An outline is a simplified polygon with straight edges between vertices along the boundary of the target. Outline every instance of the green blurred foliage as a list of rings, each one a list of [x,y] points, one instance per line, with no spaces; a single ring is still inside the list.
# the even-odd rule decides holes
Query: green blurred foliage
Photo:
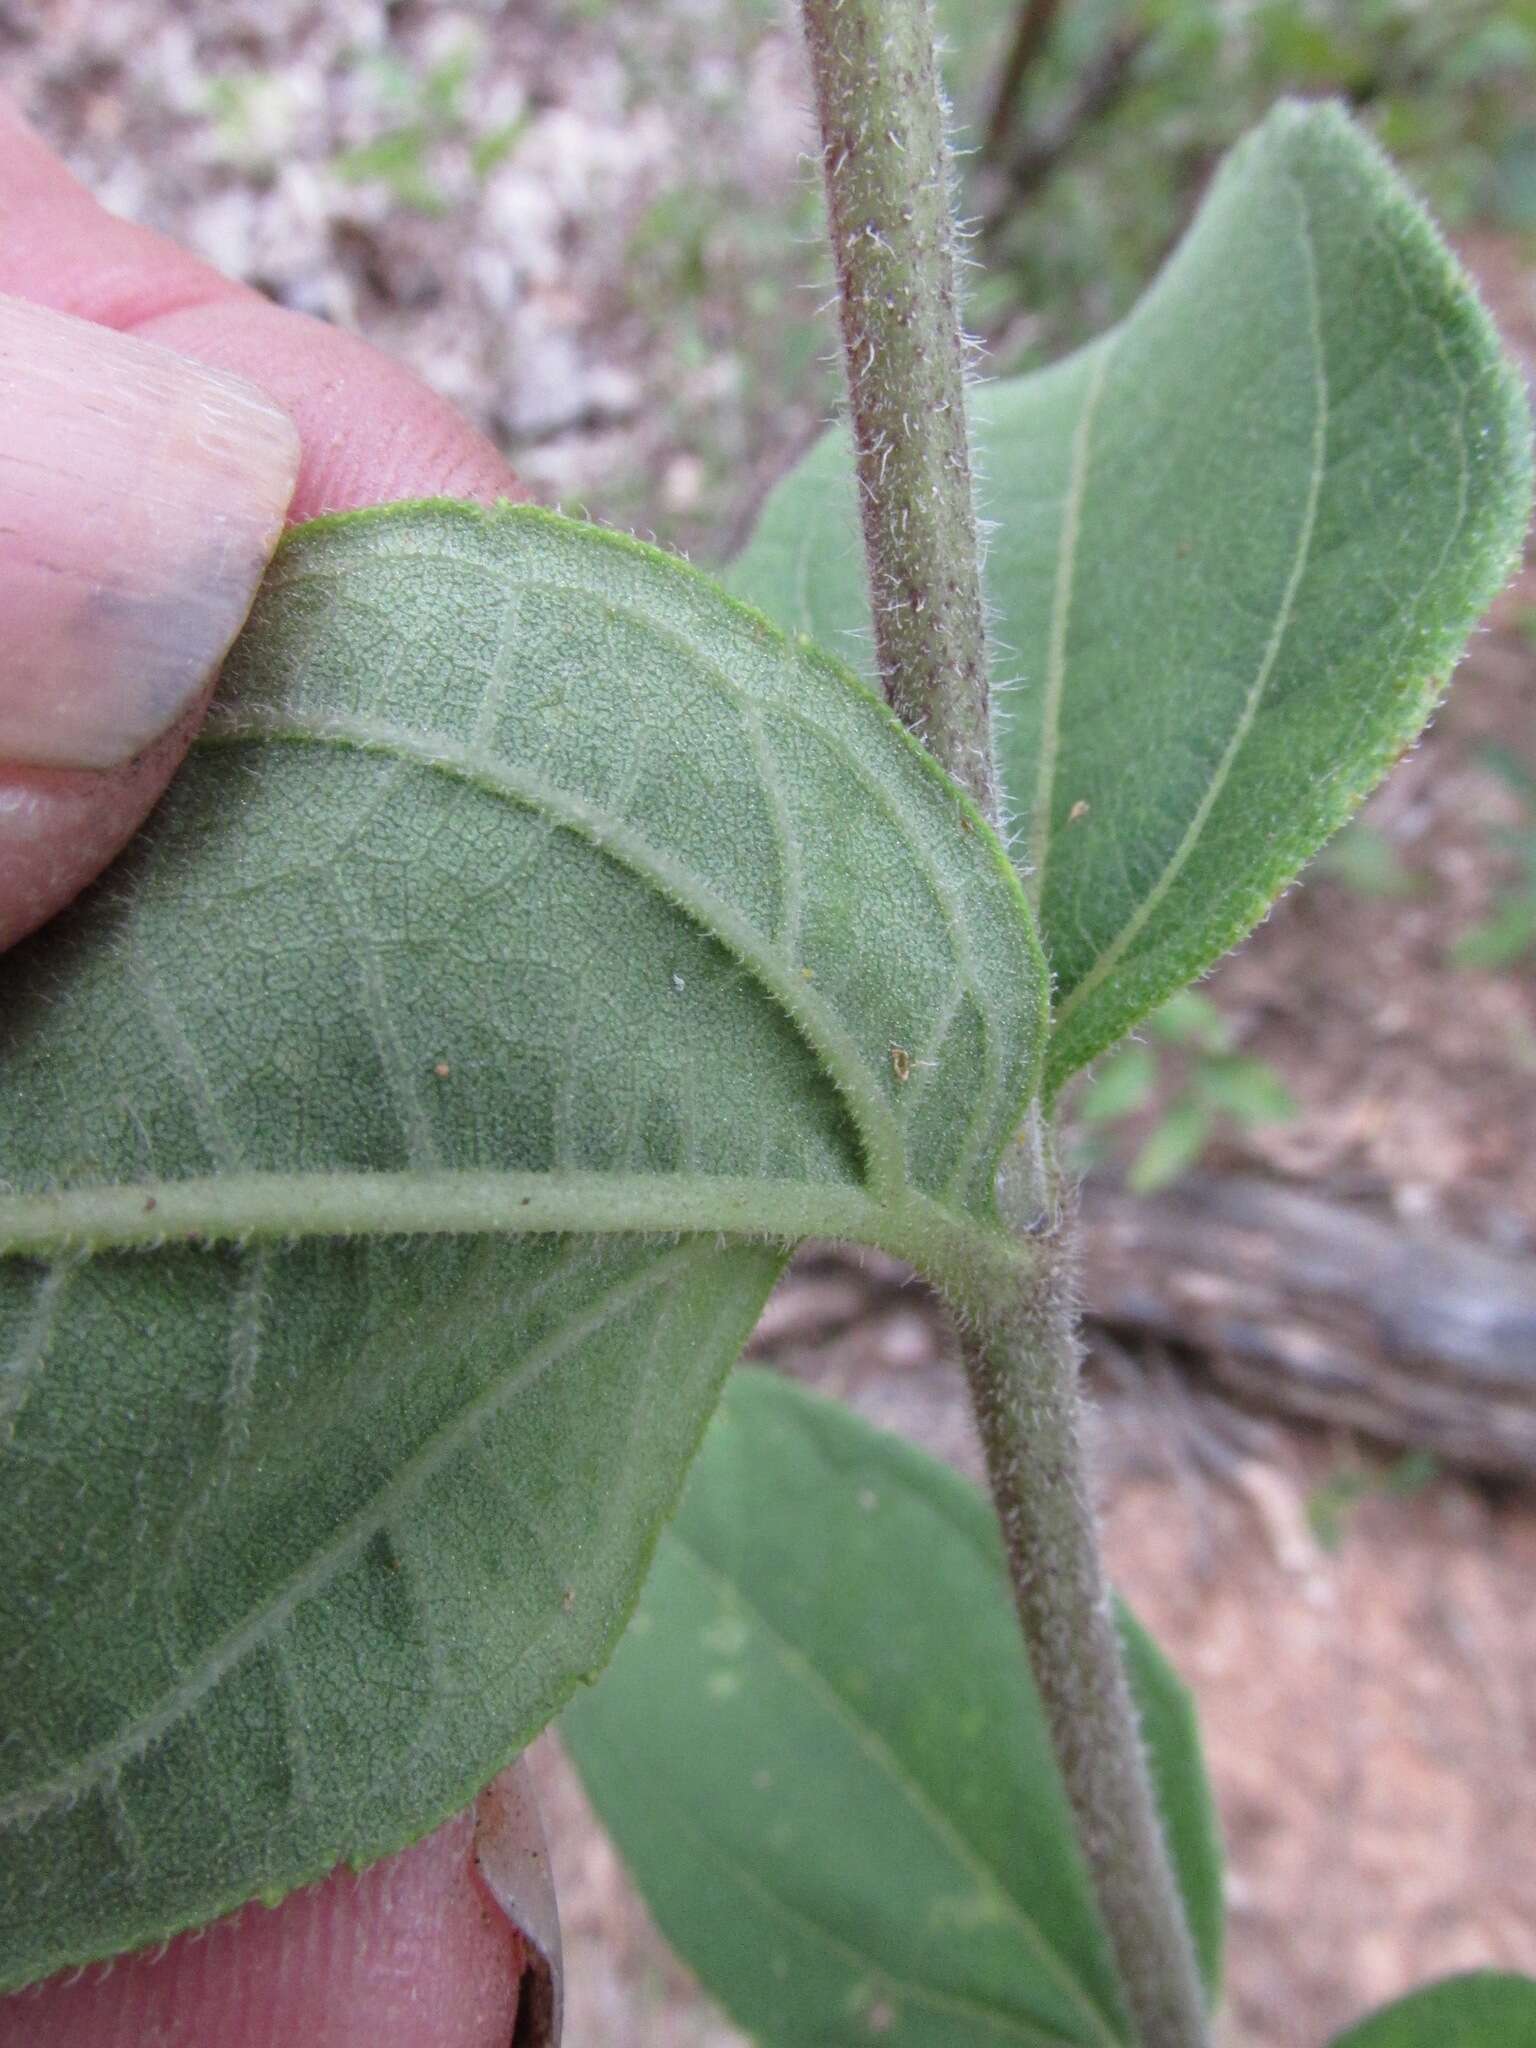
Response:
[[[1525,763],[1506,747],[1491,745],[1481,750],[1481,763],[1515,799],[1523,815],[1515,826],[1491,826],[1487,833],[1489,848],[1503,860],[1507,878],[1495,893],[1486,917],[1460,935],[1449,950],[1452,964],[1466,969],[1497,972],[1528,962],[1536,952],[1536,777]]]
[[[530,122],[525,112],[510,120],[487,118],[481,102],[490,52],[484,32],[467,24],[434,61],[414,66],[394,49],[356,53],[339,70],[332,83],[355,106],[367,138],[337,151],[330,159],[331,172],[348,184],[381,187],[398,210],[430,216],[445,216],[466,199],[514,149]],[[252,71],[219,74],[206,81],[204,102],[211,129],[211,157],[260,180],[270,180],[292,148],[305,118],[297,80],[286,71]]]
[[[1421,1449],[1406,1452],[1388,1465],[1371,1468],[1359,1466],[1341,1467],[1312,1490],[1306,1502],[1307,1521],[1316,1543],[1325,1551],[1335,1554],[1342,1548],[1354,1510],[1370,1499],[1405,1499],[1422,1492],[1440,1473],[1434,1454]]]
[[[969,160],[974,205],[990,214],[981,251],[990,275],[973,302],[974,324],[1007,335],[1016,308],[1039,310],[999,368],[1054,354],[1120,316],[1181,231],[1217,158],[1280,94],[1333,95],[1346,99],[1421,190],[1444,225],[1454,229],[1476,219],[1536,233],[1536,0],[1085,0],[1068,0],[1020,95],[1004,158],[1072,133],[1049,174],[1026,195],[1000,203],[995,168]],[[1022,0],[939,0],[962,148],[983,133]],[[1078,99],[1116,42],[1135,45],[1109,104],[1085,121],[1073,122]]]
[[[1347,825],[1318,857],[1313,872],[1316,877],[1336,882],[1359,896],[1402,901],[1424,894],[1428,886],[1427,878],[1410,867],[1395,841],[1367,818],[1360,818]]]
[[[1536,0],[1065,0],[1016,108],[1015,144],[1072,136],[1027,198],[1004,204],[1001,179],[976,151],[1024,0],[937,0],[966,210],[979,225],[967,281],[968,320],[993,345],[988,370],[1004,374],[1052,358],[1124,314],[1189,219],[1218,157],[1281,93],[1338,94],[1350,100],[1452,228],[1481,217],[1536,235]],[[605,330],[641,369],[654,444],[637,465],[623,462],[583,508],[714,560],[729,549],[751,504],[838,401],[815,167],[790,184],[753,166],[752,127],[780,89],[760,67],[772,37],[794,36],[793,0],[536,0],[530,11],[574,53],[617,66],[625,113],[658,108],[682,139],[675,163],[619,202],[629,240],[603,311]],[[424,57],[402,28],[380,49],[356,52],[333,83],[349,107],[348,145],[331,156],[332,174],[412,215],[441,217],[450,234],[532,123],[504,68],[498,33],[471,12]],[[212,157],[258,181],[274,177],[308,119],[293,78],[254,71],[210,78],[206,101]],[[1112,49],[1130,40],[1135,48],[1109,104],[1077,123],[1072,110]]]
[[[454,197],[450,160],[463,159],[474,183],[487,177],[516,145],[528,123],[528,115],[487,125],[477,120],[471,94],[487,56],[483,36],[467,33],[436,63],[415,70],[391,52],[368,58],[361,68],[382,114],[378,132],[369,140],[336,155],[331,168],[348,183],[383,185],[400,208],[425,214],[447,213]]]
[[[1208,1144],[1224,1127],[1255,1128],[1295,1119],[1299,1107],[1275,1069],[1267,1062],[1235,1050],[1232,1021],[1198,991],[1185,990],[1152,1014],[1143,1027],[1146,1037],[1130,1040],[1100,1061],[1075,1105],[1075,1116],[1084,1133],[1078,1163],[1087,1166],[1109,1155],[1114,1129],[1135,1123],[1140,1137],[1125,1178],[1133,1192],[1150,1193],[1167,1186],[1197,1165]],[[1155,1104],[1157,1111],[1148,1128],[1141,1122]]]
[[[786,174],[757,129],[778,119],[773,36],[794,31],[787,0],[670,0],[640,9],[621,0],[542,0],[544,11],[577,51],[589,48],[617,70],[625,113],[645,121],[657,110],[676,134],[678,146],[666,163],[654,162],[617,204],[625,239],[601,308],[605,334],[641,373],[645,430],[638,453],[625,452],[601,483],[563,506],[715,562],[736,547],[751,506],[835,407],[841,382],[823,307],[830,288],[819,181],[810,162]]]

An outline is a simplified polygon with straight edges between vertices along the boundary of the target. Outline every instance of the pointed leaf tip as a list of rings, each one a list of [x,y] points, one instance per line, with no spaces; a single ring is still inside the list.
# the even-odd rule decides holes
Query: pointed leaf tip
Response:
[[[987,577],[1012,686],[999,744],[1020,859],[1057,985],[1050,1091],[1240,939],[1423,727],[1475,622],[1517,565],[1531,499],[1530,424],[1524,390],[1473,287],[1403,180],[1336,102],[1283,101],[1228,158],[1187,238],[1123,325],[1051,369],[972,394],[986,512],[995,523]],[[865,609],[846,444],[828,435],[769,499],[751,542],[729,573],[731,586],[826,645],[853,651]]]

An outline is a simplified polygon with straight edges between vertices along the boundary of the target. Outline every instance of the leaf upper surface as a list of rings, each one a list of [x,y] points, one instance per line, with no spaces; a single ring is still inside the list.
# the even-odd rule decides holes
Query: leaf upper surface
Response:
[[[1411,1994],[1374,2014],[1334,2039],[1333,2048],[1531,2048],[1536,2042],[1536,1980],[1507,1973],[1480,1971],[1454,1977]]]
[[[995,1521],[979,1492],[932,1458],[777,1377],[756,1371],[734,1375],[624,1642],[598,1685],[565,1710],[561,1735],[665,1934],[739,2022],[763,2043],[857,2045],[875,2035],[910,2048],[1052,2048],[1128,2041],[1128,2022],[1012,1609]],[[1189,1698],[1143,1632],[1122,1615],[1133,1683],[1208,1984],[1218,1979],[1222,1926],[1220,1853]]]
[[[1048,1085],[1054,1087],[1232,945],[1421,729],[1473,624],[1515,564],[1530,498],[1526,402],[1489,321],[1424,214],[1377,152],[1336,108],[1283,105],[1228,160],[1187,239],[1125,324],[1054,368],[973,394],[983,509],[998,523],[987,571],[997,622],[1001,768],[1057,989]],[[829,435],[772,497],[729,582],[785,624],[839,651],[854,651],[866,614],[845,440]]]
[[[0,963],[0,1638],[9,1707],[0,1761],[0,1987],[143,1941],[405,1842],[453,1810],[540,1727],[615,1641],[720,1384],[795,1236],[987,1226],[996,1158],[1035,1080],[1045,982],[1027,911],[998,843],[877,702],[690,571],[646,549],[536,512],[420,506],[317,523],[284,543],[205,733],[145,836],[81,907]]]

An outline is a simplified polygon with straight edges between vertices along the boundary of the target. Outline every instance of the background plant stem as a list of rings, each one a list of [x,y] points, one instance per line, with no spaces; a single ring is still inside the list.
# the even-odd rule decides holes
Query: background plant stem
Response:
[[[1000,159],[1017,115],[1028,75],[1049,44],[1061,6],[1061,0],[1024,0],[1017,17],[1013,37],[998,81],[981,153],[988,162]]]
[[[991,817],[996,811],[986,634],[964,396],[965,351],[959,315],[949,167],[928,0],[804,0],[803,10],[822,142],[830,231],[839,282],[842,331],[878,664],[887,699]]]
[[[996,817],[985,617],[963,394],[964,344],[959,315],[949,171],[929,0],[802,0],[820,126],[879,667],[889,701],[943,764]],[[1077,1824],[1142,2048],[1201,2048],[1208,2038],[1198,1968],[1167,1855],[1113,1626],[1082,1456],[1069,1225],[1059,1222],[1034,1248],[1048,1253],[1028,1291],[984,1287],[964,1303],[966,1367],[1020,1617]],[[1040,1171],[1028,1170],[1009,1205],[1022,1225],[1043,1206]]]

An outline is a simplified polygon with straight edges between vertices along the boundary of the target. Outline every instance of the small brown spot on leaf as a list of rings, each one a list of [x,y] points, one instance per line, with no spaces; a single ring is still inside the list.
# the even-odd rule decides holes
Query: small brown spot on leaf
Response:
[[[1076,823],[1089,814],[1090,806],[1088,800],[1080,799],[1073,803],[1069,811],[1067,820],[1068,824]]]
[[[893,1044],[890,1049],[892,1070],[898,1083],[905,1083],[910,1079],[912,1068],[911,1055],[906,1048]]]

